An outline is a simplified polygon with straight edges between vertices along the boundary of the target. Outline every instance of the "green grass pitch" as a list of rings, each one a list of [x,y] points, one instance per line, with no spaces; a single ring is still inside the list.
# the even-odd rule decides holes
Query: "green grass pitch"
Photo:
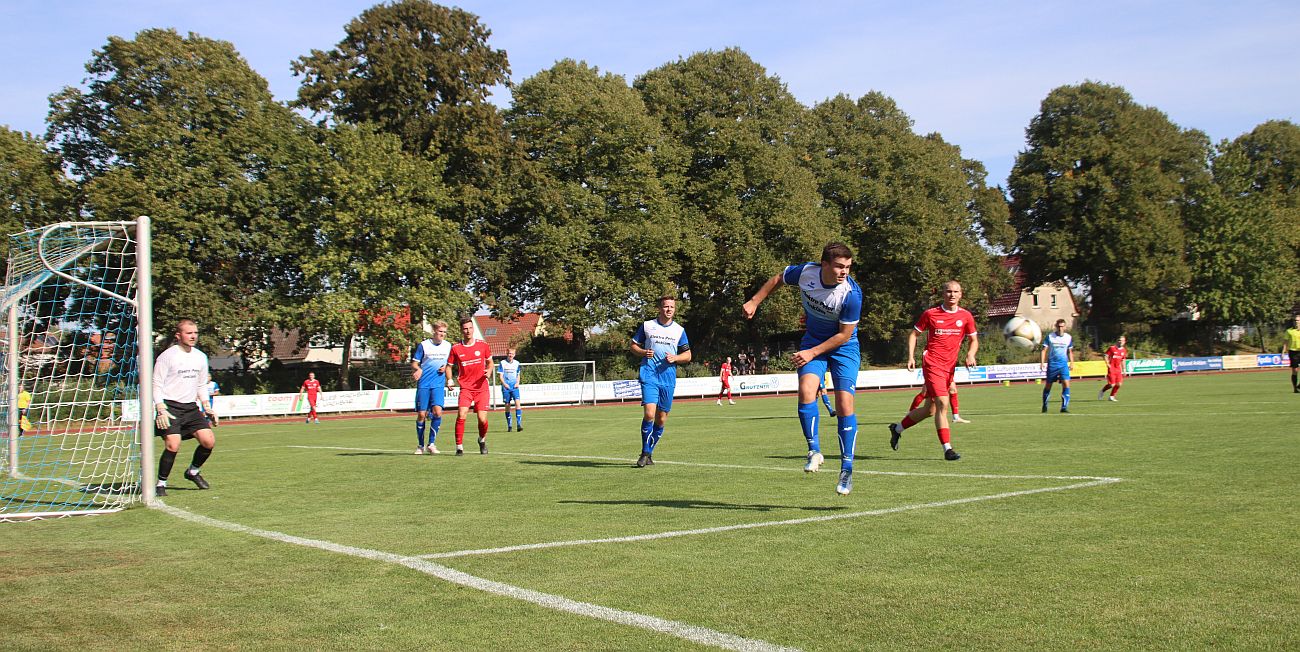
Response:
[[[0,525],[0,625],[6,650],[88,649],[685,650],[718,646],[739,649],[1295,649],[1300,646],[1299,395],[1291,394],[1284,372],[1131,378],[1115,403],[1096,401],[1097,380],[1075,382],[1072,413],[1040,412],[1038,384],[962,388],[962,413],[974,422],[952,429],[962,461],[944,462],[930,421],[908,430],[897,453],[888,449],[886,424],[902,417],[911,392],[861,392],[855,487],[847,498],[834,493],[838,458],[832,419],[821,424],[826,466],[817,474],[801,473],[804,453],[792,396],[740,400],[735,407],[700,401],[677,403],[651,468],[637,469],[639,406],[630,405],[525,411],[525,432],[505,433],[502,412],[491,413],[490,455],[480,456],[470,434],[465,457],[452,457],[454,419],[445,419],[439,456],[414,456],[413,416],[329,420],[321,424],[225,424],[205,473],[214,488],[198,492],[180,477],[194,444],[182,448],[164,511],[138,508],[114,515]]]

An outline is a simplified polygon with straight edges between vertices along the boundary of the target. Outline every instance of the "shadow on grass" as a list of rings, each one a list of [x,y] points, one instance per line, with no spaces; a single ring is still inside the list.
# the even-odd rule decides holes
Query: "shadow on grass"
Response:
[[[344,457],[355,456],[403,456],[410,457],[414,454],[407,452],[398,452],[394,451],[390,452],[382,451],[367,451],[363,452],[344,452],[338,453],[335,455]]]
[[[790,509],[808,511],[839,511],[847,508],[842,506],[773,505],[728,503],[703,500],[571,500],[558,502],[562,504],[617,505],[637,505],[653,507],[663,507],[679,509],[711,509],[716,510],[766,511]]]
[[[517,463],[528,465],[538,465],[577,468],[626,468],[634,466],[634,461],[630,459],[626,462],[606,461],[578,460],[555,461],[521,460]]]

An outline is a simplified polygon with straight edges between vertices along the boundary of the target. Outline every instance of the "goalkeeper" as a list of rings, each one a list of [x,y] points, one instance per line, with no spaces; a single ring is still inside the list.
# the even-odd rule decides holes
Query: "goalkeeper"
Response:
[[[213,426],[217,420],[208,397],[209,369],[207,356],[196,347],[198,336],[197,323],[190,319],[181,319],[177,325],[174,344],[157,357],[154,365],[153,390],[156,412],[156,435],[164,439],[165,449],[160,457],[157,471],[158,481],[155,492],[158,497],[166,496],[167,481],[182,441],[188,439],[196,439],[198,444],[189,467],[184,473],[185,478],[204,491],[210,486],[200,473],[200,469],[209,457],[215,445]]]

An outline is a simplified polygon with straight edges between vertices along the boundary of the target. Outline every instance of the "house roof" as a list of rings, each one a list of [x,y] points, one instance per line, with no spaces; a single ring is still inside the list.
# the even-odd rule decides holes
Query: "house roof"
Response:
[[[986,312],[986,317],[1007,317],[1014,316],[1019,305],[1021,295],[1023,292],[1027,276],[1021,268],[1021,257],[1014,255],[1001,258],[1001,265],[1013,276],[1013,286],[1009,291],[993,299]]]
[[[305,360],[311,347],[305,344],[299,347],[300,329],[282,330],[278,328],[272,328],[270,335],[271,345],[270,358],[284,362],[300,362]]]
[[[478,315],[473,317],[476,326],[482,339],[489,344],[492,356],[503,356],[512,343],[516,344],[527,337],[535,334],[541,321],[541,315],[537,313],[521,313],[506,321],[499,320],[489,315]]]

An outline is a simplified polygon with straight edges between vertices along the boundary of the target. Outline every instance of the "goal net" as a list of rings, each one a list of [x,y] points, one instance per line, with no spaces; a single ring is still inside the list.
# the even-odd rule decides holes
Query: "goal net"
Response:
[[[147,258],[148,219],[137,222],[65,222],[12,235],[3,298],[3,362],[0,367],[4,390],[1,402],[3,473],[0,477],[0,521],[57,517],[119,510],[141,498],[142,461],[140,416],[141,345],[150,359],[152,338],[150,319],[138,317],[138,299],[142,293],[138,258]],[[138,229],[146,241],[141,256]]]
[[[554,362],[520,363],[521,404],[527,405],[550,404],[554,405],[595,404],[595,361],[566,361]]]

